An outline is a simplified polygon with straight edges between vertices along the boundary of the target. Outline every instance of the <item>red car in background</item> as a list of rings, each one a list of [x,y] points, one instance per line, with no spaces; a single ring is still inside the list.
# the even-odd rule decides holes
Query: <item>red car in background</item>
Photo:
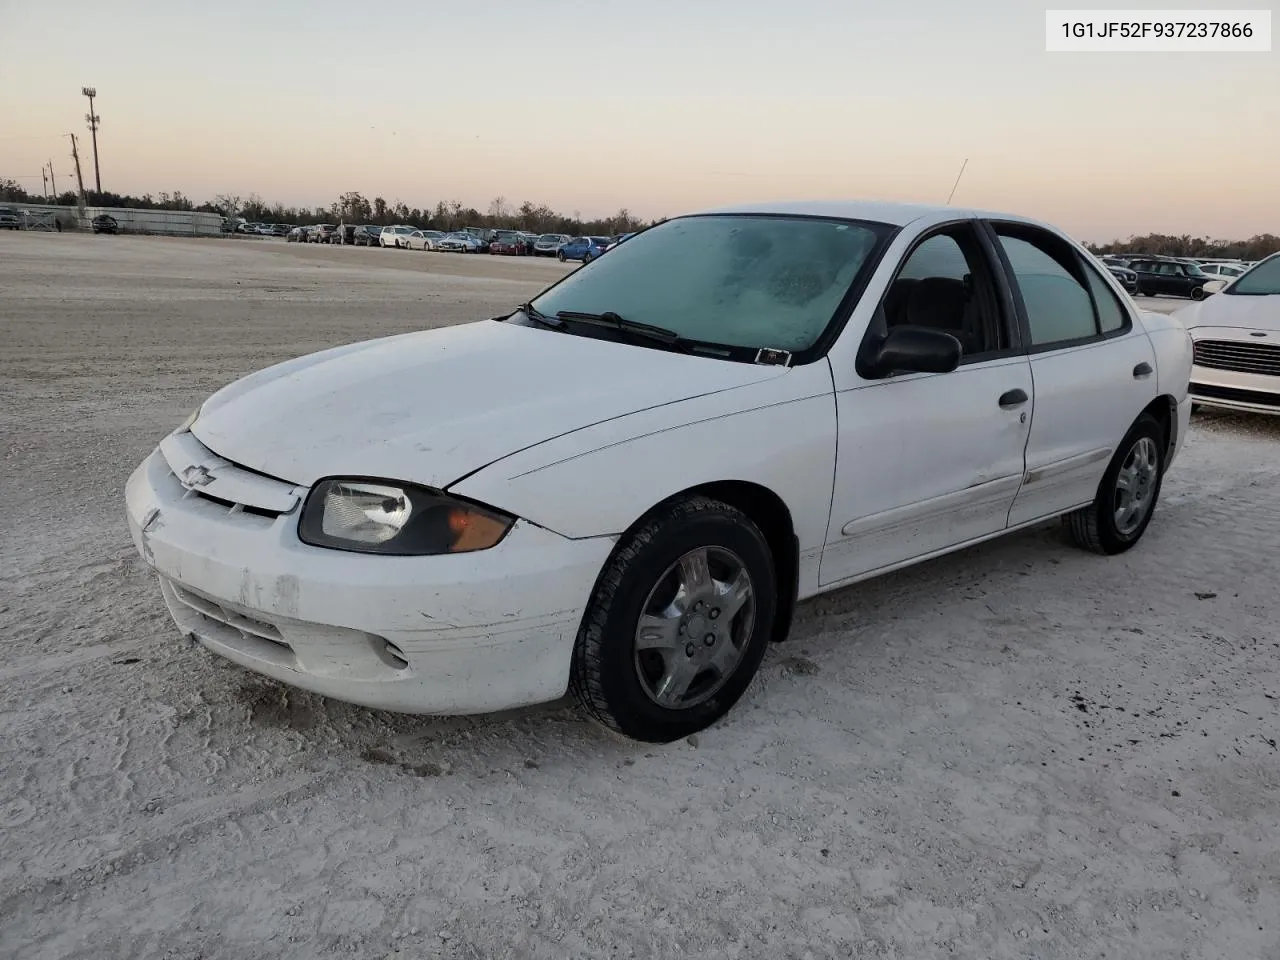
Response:
[[[499,231],[489,245],[489,252],[493,254],[516,255],[528,255],[530,247],[526,240],[516,231]]]

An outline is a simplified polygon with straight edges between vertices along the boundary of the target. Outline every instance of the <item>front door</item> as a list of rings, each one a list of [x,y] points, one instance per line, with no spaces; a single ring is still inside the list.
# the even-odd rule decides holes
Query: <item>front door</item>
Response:
[[[835,486],[827,542],[821,562],[820,582],[827,587],[1003,531],[1023,474],[1023,454],[1033,407],[1033,386],[1028,358],[1019,351],[1011,311],[993,273],[987,249],[971,222],[946,226],[920,240],[904,259],[881,304],[886,325],[933,325],[957,336],[964,350],[960,367],[947,374],[908,373],[879,380],[862,380],[854,370],[832,369],[836,387],[838,430]]]

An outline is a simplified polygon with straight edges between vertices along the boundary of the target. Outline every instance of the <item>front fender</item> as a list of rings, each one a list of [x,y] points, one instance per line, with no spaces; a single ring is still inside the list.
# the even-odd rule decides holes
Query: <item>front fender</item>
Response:
[[[835,463],[836,409],[829,367],[825,360],[790,370],[782,377],[642,412],[576,431],[497,461],[450,486],[450,492],[501,509],[572,539],[621,534],[656,504],[690,488],[723,481],[754,483],[775,493],[789,507],[802,561],[820,555],[828,525]]]

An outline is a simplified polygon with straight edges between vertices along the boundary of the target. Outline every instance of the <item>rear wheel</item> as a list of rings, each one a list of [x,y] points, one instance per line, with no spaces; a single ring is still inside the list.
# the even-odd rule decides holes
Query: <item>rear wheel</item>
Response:
[[[1203,286],[1199,287],[1192,288],[1190,295],[1193,300],[1200,301],[1204,299],[1206,295]]]
[[[1101,554],[1112,555],[1126,551],[1137,543],[1150,523],[1161,487],[1165,455],[1163,427],[1151,415],[1144,413],[1135,422],[1117,449],[1102,479],[1094,502],[1065,516],[1064,520],[1074,541],[1082,548]]]
[[[705,497],[693,497],[662,508],[624,540],[601,574],[575,644],[570,685],[578,699],[597,720],[628,737],[648,742],[668,742],[701,730],[723,716],[745,692],[764,654],[772,629],[776,608],[776,583],[772,557],[762,533],[744,513],[728,505]]]

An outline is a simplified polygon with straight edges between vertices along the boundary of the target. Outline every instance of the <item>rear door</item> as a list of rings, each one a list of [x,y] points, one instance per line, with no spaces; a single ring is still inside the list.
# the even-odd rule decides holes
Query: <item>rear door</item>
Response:
[[[1022,335],[1029,348],[1034,397],[1023,480],[1008,517],[1011,526],[1058,514],[1093,501],[1111,456],[1133,422],[1156,395],[1155,354],[1148,337],[1106,279],[1070,242],[1055,233],[1029,224],[992,222],[990,226],[1014,287]]]

